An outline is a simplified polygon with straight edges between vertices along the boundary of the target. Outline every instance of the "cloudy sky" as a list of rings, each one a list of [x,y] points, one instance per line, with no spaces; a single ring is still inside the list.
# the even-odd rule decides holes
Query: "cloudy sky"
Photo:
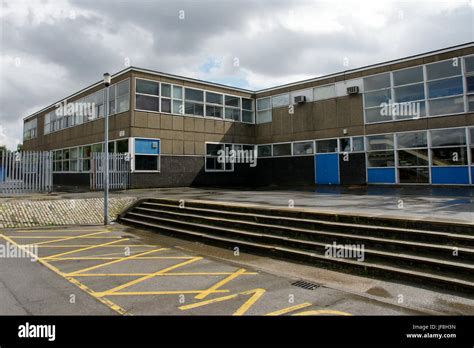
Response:
[[[172,0],[168,1],[134,0],[1,0],[0,24],[0,143],[14,149],[22,138],[22,118],[100,79],[105,71],[114,73],[130,65],[252,89],[257,89],[336,72],[472,41],[474,36],[474,2],[470,0],[430,1],[388,1],[252,0]]]

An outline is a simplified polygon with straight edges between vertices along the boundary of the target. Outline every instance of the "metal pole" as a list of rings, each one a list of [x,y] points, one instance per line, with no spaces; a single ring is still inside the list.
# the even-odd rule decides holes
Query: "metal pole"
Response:
[[[103,148],[104,154],[104,225],[108,225],[109,223],[108,205],[109,183],[108,173],[109,171],[108,164],[109,166],[108,159],[108,118],[109,104],[109,100],[108,85],[105,90],[106,96],[105,100],[106,100],[104,111],[104,126],[105,130],[104,145],[104,150]]]

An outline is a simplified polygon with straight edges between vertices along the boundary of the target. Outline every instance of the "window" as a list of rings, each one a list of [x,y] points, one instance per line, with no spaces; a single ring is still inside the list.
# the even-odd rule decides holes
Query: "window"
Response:
[[[129,152],[128,143],[128,139],[123,139],[125,140],[120,140],[116,141],[116,152],[119,153],[127,153]]]
[[[160,104],[159,93],[160,89],[159,82],[152,81],[139,79],[136,79],[136,110],[152,111],[159,112],[159,102]]]
[[[161,94],[160,103],[161,107],[160,111],[163,113],[171,113],[171,99],[171,85],[169,84],[163,84],[162,82],[161,87]]]
[[[467,76],[465,77],[466,89],[466,93],[468,96],[468,110],[470,111],[474,111],[474,56],[464,57],[465,75]]]
[[[254,103],[252,99],[246,98],[242,98],[242,122],[251,123],[255,123],[254,116]]]
[[[423,75],[423,67],[421,66],[417,66],[419,67],[410,68],[397,71],[393,72],[393,82],[394,86],[398,86],[417,83],[423,83],[424,78]]]
[[[273,147],[273,155],[274,157],[279,156],[291,156],[291,143],[286,143],[282,144],[274,144]]]
[[[387,73],[364,78],[364,107],[366,123],[386,121],[392,120],[392,114],[383,114],[381,107],[381,103],[389,103],[392,98],[391,91],[390,74]]]
[[[129,110],[129,103],[130,87],[130,83],[129,79],[127,79],[116,84],[116,90],[115,94],[116,98],[116,105],[115,107],[116,113],[120,113],[125,112]]]
[[[221,118],[223,118],[223,95],[221,94],[210,92],[206,92],[206,116]]]
[[[283,94],[271,97],[272,107],[273,108],[286,107],[290,104],[290,100],[288,92],[287,94]]]
[[[272,145],[258,145],[257,149],[258,153],[258,157],[271,157],[272,155]]]
[[[394,167],[395,165],[394,145],[393,134],[389,134],[387,135],[381,135],[367,136],[367,167]]]
[[[340,138],[339,141],[339,151],[342,152],[347,152],[351,151],[350,138]]]
[[[397,141],[398,167],[399,179],[400,183],[429,183],[429,158],[428,149],[427,134],[426,130],[421,132],[416,132],[400,133],[396,135]]]
[[[178,114],[182,115],[184,114],[183,97],[183,88],[180,86],[174,86],[173,84],[172,95],[172,111],[174,114]]]
[[[335,86],[334,84],[326,86],[316,87],[313,90],[313,97],[314,101],[322,100],[326,99],[335,98],[336,94],[335,90]]]
[[[204,92],[200,90],[197,90],[189,88],[185,88],[185,114],[191,115],[204,116],[204,105],[203,103],[204,99]]]
[[[259,124],[272,122],[272,114],[271,101],[270,97],[265,98],[257,99],[257,112],[256,123]]]
[[[316,141],[316,152],[319,153],[331,153],[338,152],[338,143],[337,139],[330,139],[328,140],[320,140]]]
[[[92,150],[92,149],[91,145],[88,145],[81,148],[82,149],[81,153],[82,163],[82,171],[89,171],[90,169],[90,161]]]
[[[144,139],[136,138],[134,142],[135,148],[135,154],[134,159],[135,167],[135,171],[160,171],[160,139]]]
[[[433,166],[452,166],[467,165],[467,146],[465,128],[460,128],[458,129],[450,129],[434,130],[430,131],[431,137],[431,153]]]
[[[37,118],[34,118],[34,119],[26,121],[24,124],[23,135],[23,139],[26,140],[36,138],[37,134]]]
[[[364,137],[362,136],[360,137],[353,137],[352,140],[352,151],[355,152],[363,152],[365,148],[364,143]]]
[[[69,170],[72,172],[77,172],[80,170],[79,165],[79,148],[75,147],[77,148],[72,148],[71,147],[69,157],[70,155],[70,163]]]
[[[226,95],[225,98],[225,119],[230,119],[235,121],[239,121],[240,119],[240,97]]]
[[[228,155],[233,146],[232,144],[222,144],[206,143],[205,172],[210,171],[208,172],[217,171],[233,171],[234,167],[232,162],[228,161]],[[221,151],[224,151],[225,156],[225,160],[223,162],[221,155],[220,157]]]
[[[313,141],[309,141],[311,142],[301,142],[293,143],[293,155],[307,155],[314,154],[314,145]]]

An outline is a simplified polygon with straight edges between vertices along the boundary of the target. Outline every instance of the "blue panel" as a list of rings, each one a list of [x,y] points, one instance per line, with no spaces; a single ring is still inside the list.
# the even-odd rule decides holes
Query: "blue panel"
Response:
[[[316,175],[315,182],[318,184],[339,184],[339,157],[337,153],[332,154],[319,154],[315,155],[315,177]]]
[[[469,176],[468,167],[466,166],[464,167],[432,167],[432,184],[469,184]]]
[[[396,182],[395,175],[395,169],[393,168],[369,168],[368,171],[368,183],[390,183],[394,184]]]
[[[159,154],[160,152],[160,142],[159,140],[139,139],[135,139],[135,153],[138,154]]]
[[[4,181],[4,172],[3,167],[0,166],[0,182],[3,181]]]
[[[474,166],[472,167],[471,168],[471,180],[473,181],[470,183],[474,185]]]

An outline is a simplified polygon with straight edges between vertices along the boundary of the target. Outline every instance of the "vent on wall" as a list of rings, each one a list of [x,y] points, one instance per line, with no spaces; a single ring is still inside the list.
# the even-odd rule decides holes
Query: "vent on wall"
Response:
[[[357,86],[352,86],[347,88],[347,94],[351,95],[356,94],[360,93],[359,92],[359,87]]]

